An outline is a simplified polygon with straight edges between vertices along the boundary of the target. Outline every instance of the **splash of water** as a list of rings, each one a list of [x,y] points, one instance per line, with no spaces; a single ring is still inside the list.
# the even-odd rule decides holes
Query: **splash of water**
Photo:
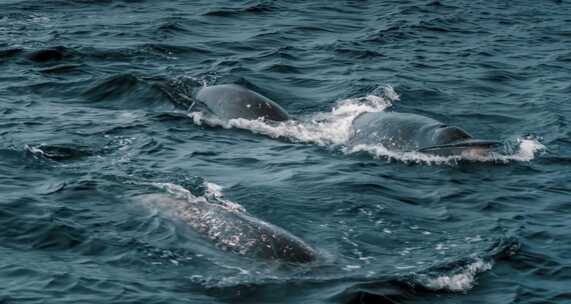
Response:
[[[454,273],[440,275],[436,277],[426,278],[421,280],[421,284],[426,287],[433,290],[446,290],[456,292],[466,291],[474,287],[477,274],[490,270],[494,265],[490,262],[486,262],[479,259],[461,269],[461,270]]]

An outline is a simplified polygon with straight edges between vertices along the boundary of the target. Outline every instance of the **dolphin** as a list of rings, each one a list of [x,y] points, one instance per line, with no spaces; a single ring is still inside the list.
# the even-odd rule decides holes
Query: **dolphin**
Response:
[[[174,197],[167,194],[146,194],[137,198],[146,205],[154,208],[177,222],[184,224],[205,238],[210,239],[217,247],[240,255],[269,260],[277,260],[296,263],[304,263],[314,261],[318,256],[317,251],[307,244],[301,239],[281,228],[254,217],[241,208],[233,207],[211,198],[207,199],[200,197]]]
[[[237,84],[224,84],[200,88],[195,95],[196,100],[206,106],[207,109],[218,117],[224,119],[242,118],[251,120],[261,118],[274,121],[285,121],[289,119],[289,116],[285,110],[276,103],[268,98],[262,95]]]
[[[381,144],[387,149],[406,152],[413,151],[443,156],[460,155],[483,156],[501,145],[500,141],[475,139],[463,129],[453,126],[449,126],[437,120],[417,114],[384,111],[382,112],[367,112],[359,115],[353,120],[349,145],[369,144]]]

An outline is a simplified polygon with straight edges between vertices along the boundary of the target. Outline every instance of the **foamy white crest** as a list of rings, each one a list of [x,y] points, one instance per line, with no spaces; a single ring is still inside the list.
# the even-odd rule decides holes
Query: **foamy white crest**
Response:
[[[432,278],[428,278],[422,282],[425,287],[435,290],[447,290],[457,292],[470,290],[474,286],[477,274],[492,269],[493,264],[489,262],[485,262],[481,260],[477,260],[463,268],[460,272],[440,276]]]
[[[511,160],[524,161],[529,161],[533,159],[537,153],[545,150],[546,148],[545,146],[535,139],[530,139],[520,138],[518,140],[519,146],[517,152],[511,156]]]
[[[443,164],[455,164],[462,160],[484,162],[492,162],[529,161],[534,159],[535,155],[546,147],[534,139],[519,139],[517,149],[513,154],[490,153],[483,155],[477,153],[448,156],[441,156],[412,151],[406,152],[388,149],[381,144],[369,144],[349,145],[348,142],[353,132],[352,125],[353,120],[362,113],[371,112],[381,112],[391,106],[393,101],[397,101],[401,98],[391,86],[386,86],[375,90],[372,94],[363,97],[347,99],[338,102],[336,106],[329,112],[322,112],[314,114],[304,121],[290,120],[283,122],[269,122],[262,119],[250,120],[241,118],[226,120],[206,115],[201,112],[193,112],[189,113],[195,124],[223,127],[228,129],[233,128],[249,130],[254,133],[261,134],[274,138],[283,138],[293,142],[312,143],[324,146],[340,147],[343,152],[348,154],[365,152],[376,158],[383,158],[389,160],[398,160],[406,163]]]
[[[34,154],[43,155],[45,155],[45,152],[39,148],[31,146],[26,144],[24,147],[29,151]]]
[[[460,159],[473,161],[488,162],[499,162],[508,163],[512,161],[528,162],[534,159],[536,154],[537,154],[545,149],[545,146],[535,139],[522,138],[518,138],[516,142],[517,142],[517,146],[516,151],[510,154],[490,153],[483,156],[481,155],[471,155],[469,154],[460,156]]]

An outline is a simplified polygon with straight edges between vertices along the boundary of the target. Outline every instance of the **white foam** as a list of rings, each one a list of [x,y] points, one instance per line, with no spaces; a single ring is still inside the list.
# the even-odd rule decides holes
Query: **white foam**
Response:
[[[45,152],[39,148],[31,146],[26,144],[24,147],[29,151],[34,154],[39,155],[45,155]]]
[[[376,158],[383,158],[389,161],[396,160],[406,163],[414,163],[437,164],[448,164],[455,163],[462,158],[458,156],[453,156],[447,157],[428,154],[417,152],[402,152],[388,149],[381,144],[370,145],[362,144],[352,146],[347,146],[343,148],[343,152],[348,154],[364,152],[369,154]]]
[[[511,159],[519,161],[530,161],[534,159],[535,155],[539,152],[543,151],[547,148],[545,146],[535,139],[518,138],[519,148],[515,154],[511,155]]]
[[[353,132],[352,125],[353,120],[362,113],[371,112],[380,112],[392,106],[392,102],[400,100],[398,93],[390,86],[386,86],[377,89],[371,94],[358,98],[353,98],[339,101],[330,112],[321,112],[311,115],[306,121],[290,120],[283,122],[270,122],[262,119],[250,120],[241,118],[226,120],[206,115],[201,112],[192,112],[188,114],[196,125],[206,125],[227,128],[242,129],[274,138],[280,138],[299,143],[311,143],[329,147],[339,147],[345,154],[366,153],[375,158],[381,158],[389,161],[395,160],[407,163],[440,164],[455,164],[462,160],[482,162],[492,162],[529,161],[533,159],[537,153],[545,148],[541,143],[534,139],[517,139],[518,146],[514,153],[510,154],[491,153],[482,155],[476,153],[451,156],[440,156],[416,152],[405,152],[388,149],[381,144],[369,144],[349,145],[348,142]]]
[[[457,292],[470,290],[474,286],[477,274],[490,270],[492,268],[493,264],[489,262],[485,262],[481,260],[477,260],[463,268],[462,271],[451,274],[443,275],[427,279],[422,282],[425,287],[435,290],[447,290]]]
[[[404,152],[387,149],[382,144],[370,145],[366,145],[362,144],[353,146],[347,146],[342,149],[346,154],[365,152],[371,155],[375,158],[383,158],[389,160],[397,160],[406,163],[416,163],[433,164],[437,165],[442,164],[456,164],[460,161],[489,162],[493,162],[508,163],[512,161],[528,162],[534,159],[537,154],[545,149],[545,146],[535,139],[531,139],[517,138],[517,144],[518,146],[514,154],[510,154],[490,153],[485,155],[471,154],[466,154],[450,156],[441,156],[417,152]]]

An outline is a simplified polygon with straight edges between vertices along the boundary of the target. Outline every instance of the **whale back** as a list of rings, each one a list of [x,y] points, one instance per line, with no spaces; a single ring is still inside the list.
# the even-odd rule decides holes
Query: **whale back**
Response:
[[[477,151],[481,155],[490,152],[501,146],[501,142],[492,140],[485,140],[475,139],[463,129],[453,126],[448,126],[434,119],[416,114],[391,112],[367,112],[354,119],[352,126],[353,132],[349,141],[350,145],[366,144],[370,145],[381,144],[387,149],[399,151],[417,151],[445,156],[454,155]]]
[[[407,113],[387,112],[371,112],[363,113],[354,120],[352,125],[353,131],[350,141],[350,145],[365,144],[372,145],[377,144],[381,144],[388,149],[402,151],[414,151],[425,147],[434,145],[433,131],[444,124],[431,118],[419,115]]]
[[[223,119],[227,119],[242,118],[252,120],[260,118],[275,121],[284,121],[289,119],[287,112],[275,102],[260,94],[239,85],[231,84],[226,84],[200,88],[195,97],[195,98],[206,106],[210,112]]]
[[[158,211],[186,227],[189,227],[200,236],[211,241],[218,248],[241,255],[263,259],[276,260],[299,263],[311,262],[317,258],[317,252],[299,238],[281,228],[256,218],[241,210],[231,209],[220,203],[206,200],[188,200],[184,198],[177,198],[164,194],[150,194],[139,197],[143,204]]]

